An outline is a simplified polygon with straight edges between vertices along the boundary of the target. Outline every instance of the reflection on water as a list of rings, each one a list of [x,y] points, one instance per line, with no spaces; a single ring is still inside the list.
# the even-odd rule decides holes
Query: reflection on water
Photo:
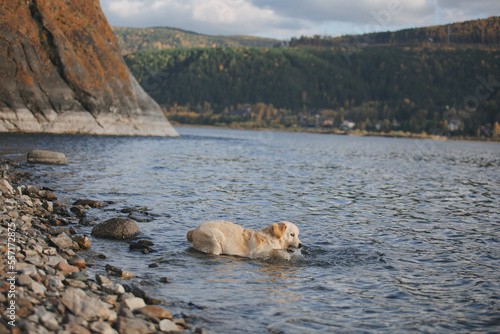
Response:
[[[114,242],[91,239],[92,252],[109,254],[107,260],[94,259],[96,272],[109,263],[137,274],[131,282],[168,301],[166,307],[177,316],[188,315],[194,327],[200,325],[215,333],[445,332],[500,332],[500,282],[498,274],[500,263],[500,145],[494,144],[379,138],[357,138],[341,136],[180,128],[182,138],[147,138],[33,135],[25,136],[0,135],[0,150],[5,157],[24,160],[27,151],[34,148],[58,150],[66,154],[70,163],[65,166],[34,165],[35,172],[45,185],[55,188],[61,201],[70,203],[79,197],[112,202],[105,210],[89,209],[88,216],[98,221],[117,216],[124,207],[147,206],[155,219],[149,223],[139,223],[142,239],[153,241],[156,252],[145,255],[137,251],[130,252],[127,241]],[[281,220],[289,220],[299,227],[301,241],[308,246],[290,262],[253,260],[227,256],[211,256],[193,250],[186,240],[186,232],[204,220],[227,219],[248,228],[259,228]],[[170,284],[159,283],[161,277],[168,277]],[[90,227],[81,227],[82,231],[89,232]]]

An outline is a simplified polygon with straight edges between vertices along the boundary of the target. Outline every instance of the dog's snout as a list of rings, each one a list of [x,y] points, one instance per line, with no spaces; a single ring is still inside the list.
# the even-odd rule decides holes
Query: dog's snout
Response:
[[[303,244],[301,243],[299,243],[298,247],[299,249],[303,247]]]

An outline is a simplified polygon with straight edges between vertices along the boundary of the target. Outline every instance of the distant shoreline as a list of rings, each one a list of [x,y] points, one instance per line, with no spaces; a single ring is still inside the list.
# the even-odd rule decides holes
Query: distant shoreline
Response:
[[[489,143],[500,143],[500,138],[462,137],[451,137],[436,135],[422,134],[398,131],[392,131],[387,133],[377,132],[345,131],[337,129],[296,128],[262,128],[264,127],[256,128],[234,127],[226,126],[202,125],[196,124],[172,124],[172,126],[180,128],[187,127],[197,128],[218,129],[238,130],[261,131],[274,131],[278,132],[301,133],[326,134],[347,136],[368,137],[402,138],[415,139],[423,139],[445,141],[449,140],[454,141],[480,142]]]

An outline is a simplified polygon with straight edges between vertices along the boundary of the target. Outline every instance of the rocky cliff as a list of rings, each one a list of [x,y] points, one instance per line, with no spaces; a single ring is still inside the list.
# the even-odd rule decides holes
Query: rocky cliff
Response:
[[[176,132],[165,117],[157,103],[144,92],[122,59],[116,39],[101,10],[99,0],[0,0],[0,132],[28,132],[115,135],[178,136]]]

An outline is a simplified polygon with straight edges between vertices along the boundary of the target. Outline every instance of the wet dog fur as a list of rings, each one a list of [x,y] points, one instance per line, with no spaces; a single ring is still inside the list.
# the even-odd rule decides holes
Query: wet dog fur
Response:
[[[287,251],[296,248],[301,248],[302,245],[298,237],[299,233],[299,229],[292,223],[285,221],[273,224],[265,228],[257,230],[247,229],[233,223],[221,220],[203,222],[196,229],[192,230],[187,233],[187,240],[191,243],[196,250],[210,254],[219,255],[221,254],[238,256],[250,258],[276,258],[290,260],[290,255]]]

